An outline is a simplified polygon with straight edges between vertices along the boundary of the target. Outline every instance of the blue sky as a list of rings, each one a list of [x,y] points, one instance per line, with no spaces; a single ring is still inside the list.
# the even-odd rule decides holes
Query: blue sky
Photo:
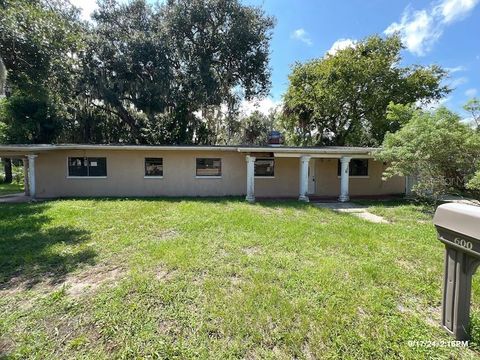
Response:
[[[480,0],[440,0],[430,1],[372,0],[346,0],[243,0],[244,3],[261,6],[267,13],[276,17],[277,21],[271,45],[272,88],[270,97],[259,104],[260,110],[265,110],[279,103],[288,85],[288,75],[293,63],[321,57],[335,45],[340,48],[372,34],[385,34],[395,30],[400,32],[407,48],[403,53],[403,64],[437,64],[452,71],[447,82],[456,89],[440,103],[467,116],[462,111],[462,105],[471,97],[480,95]],[[93,0],[71,0],[76,5],[83,8],[85,18],[96,6]],[[247,104],[246,108],[252,109],[252,104]]]
[[[455,89],[442,103],[448,107],[460,112],[467,99],[475,95],[480,97],[480,5],[478,0],[459,0],[417,1],[413,2],[403,1],[371,0],[367,1],[355,0],[348,1],[304,0],[245,0],[246,3],[262,6],[268,14],[275,16],[277,21],[271,46],[272,50],[271,62],[273,87],[271,93],[272,101],[279,101],[288,86],[288,75],[292,64],[297,61],[303,62],[309,59],[321,57],[335,44],[348,44],[352,41],[361,39],[371,34],[384,34],[387,29],[400,31],[408,47],[402,54],[404,64],[437,64],[451,70],[449,82]]]

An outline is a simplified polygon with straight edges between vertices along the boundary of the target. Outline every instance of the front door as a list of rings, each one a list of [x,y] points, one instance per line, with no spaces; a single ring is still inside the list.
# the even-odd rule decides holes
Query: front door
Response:
[[[315,171],[315,165],[316,159],[311,159],[309,163],[308,174],[308,194],[315,194],[316,190]]]

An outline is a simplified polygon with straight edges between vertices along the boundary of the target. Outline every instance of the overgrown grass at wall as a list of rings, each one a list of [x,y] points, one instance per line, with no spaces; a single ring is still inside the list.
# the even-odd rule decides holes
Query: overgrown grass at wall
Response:
[[[439,327],[444,248],[437,240],[431,221],[432,209],[400,203],[377,203],[370,207],[371,211],[388,219],[390,224],[373,224],[349,214],[342,214],[296,202],[263,202],[251,205],[239,199],[90,200],[65,200],[25,204],[0,204],[0,353],[9,358],[83,358],[106,359],[114,358],[217,359],[235,358],[268,359],[316,358],[363,359],[476,358],[475,343],[469,348],[411,346],[410,341],[449,341],[450,337]],[[480,282],[474,278],[474,337],[479,341]]]

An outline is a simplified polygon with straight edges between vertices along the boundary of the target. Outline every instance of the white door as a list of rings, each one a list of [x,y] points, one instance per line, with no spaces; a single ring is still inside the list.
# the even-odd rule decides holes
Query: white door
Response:
[[[315,194],[316,190],[315,171],[315,165],[316,159],[311,159],[309,163],[308,174],[308,194]]]

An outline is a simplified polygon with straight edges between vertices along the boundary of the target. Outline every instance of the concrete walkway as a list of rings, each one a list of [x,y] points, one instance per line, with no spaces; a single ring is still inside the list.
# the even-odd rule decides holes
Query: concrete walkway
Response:
[[[15,194],[11,194],[0,196],[0,203],[24,203],[32,201],[32,199],[28,196],[27,196],[23,193],[17,193]]]
[[[330,209],[330,210],[342,213],[350,213],[362,219],[375,223],[388,223],[388,221],[382,217],[371,213],[367,210],[368,208],[364,206],[358,204],[347,202],[343,203],[339,202],[334,202],[324,203],[318,202],[320,203],[312,203],[316,206],[320,208]]]

